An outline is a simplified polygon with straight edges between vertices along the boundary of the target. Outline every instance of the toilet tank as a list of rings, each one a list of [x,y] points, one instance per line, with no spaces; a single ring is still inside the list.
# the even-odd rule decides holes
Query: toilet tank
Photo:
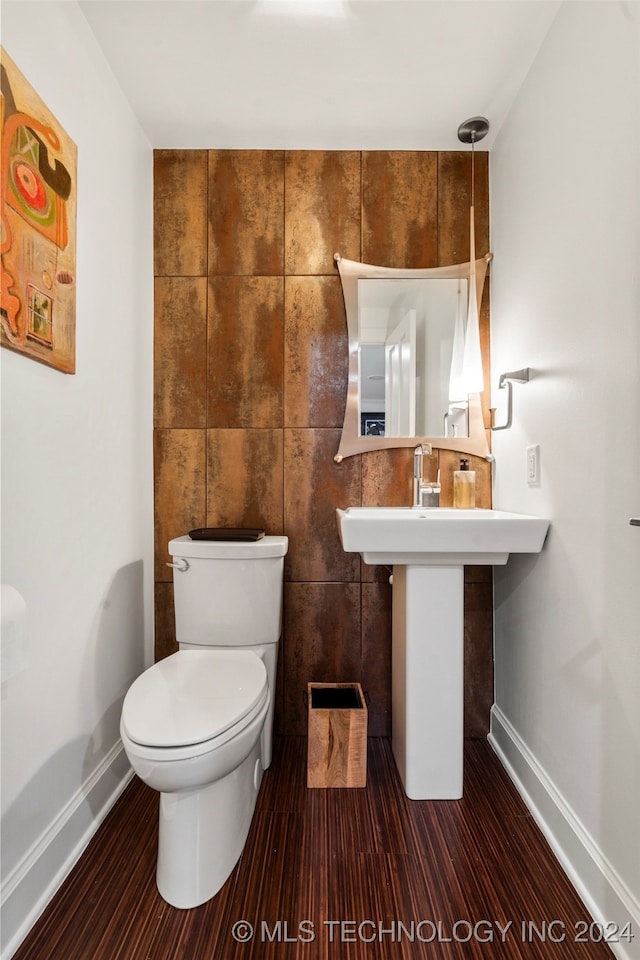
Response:
[[[193,540],[187,535],[170,541],[168,548],[174,563],[174,592],[177,642],[207,646],[248,646],[278,642],[281,632],[284,557],[288,547],[288,538],[284,536],[265,536],[256,542],[234,542]]]

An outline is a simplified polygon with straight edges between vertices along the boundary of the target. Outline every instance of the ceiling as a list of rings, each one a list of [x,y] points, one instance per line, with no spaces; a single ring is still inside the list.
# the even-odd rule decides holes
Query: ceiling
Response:
[[[475,114],[488,117],[492,128],[481,149],[490,148],[560,6],[559,0],[81,0],[79,4],[118,81],[154,147],[177,148],[350,149],[458,149],[457,126]]]

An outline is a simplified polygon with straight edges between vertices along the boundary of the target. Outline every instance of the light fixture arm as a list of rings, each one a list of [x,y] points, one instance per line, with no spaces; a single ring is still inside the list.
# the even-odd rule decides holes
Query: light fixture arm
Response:
[[[471,144],[471,161],[472,165],[471,180],[471,207],[474,208],[475,191],[474,148],[476,143],[480,142],[487,135],[490,125],[487,118],[481,116],[477,116],[464,121],[458,128],[457,135],[460,142]]]
[[[474,149],[476,143],[485,136],[489,128],[489,121],[483,117],[475,117],[462,123],[458,129],[458,137],[461,142],[471,144],[471,191],[469,256],[470,266],[466,330],[465,329],[461,378],[464,382],[468,393],[481,393],[484,389],[484,381],[479,322],[479,307],[477,296],[475,265],[475,216],[474,212],[475,184]]]
[[[496,431],[510,428],[512,425],[513,405],[512,400],[512,382],[523,383],[529,382],[530,376],[530,368],[526,367],[519,370],[501,374],[498,383],[498,389],[503,389],[506,385],[507,389],[507,418],[505,423],[501,425],[495,425],[495,408],[490,408],[491,418],[491,430]]]

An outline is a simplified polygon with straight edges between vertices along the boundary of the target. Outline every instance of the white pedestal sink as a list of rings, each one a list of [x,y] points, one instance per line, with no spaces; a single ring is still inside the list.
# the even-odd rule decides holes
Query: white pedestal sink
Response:
[[[344,551],[360,553],[366,563],[393,565],[392,676],[392,749],[408,797],[412,799],[459,799],[463,793],[463,714],[464,564],[505,564],[511,552],[537,553],[541,551],[550,521],[526,515],[479,509],[352,507],[337,511],[338,528]]]

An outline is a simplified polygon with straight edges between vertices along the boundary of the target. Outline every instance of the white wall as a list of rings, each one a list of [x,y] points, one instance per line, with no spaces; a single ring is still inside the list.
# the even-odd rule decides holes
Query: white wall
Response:
[[[492,367],[495,382],[501,372],[530,365],[536,375],[528,385],[514,385],[514,427],[495,434],[494,507],[550,516],[552,525],[547,544],[539,558],[514,558],[495,572],[496,702],[492,727],[494,739],[530,796],[581,891],[601,919],[619,922],[634,920],[636,940],[616,947],[620,956],[640,957],[640,533],[628,520],[640,511],[640,4],[566,2],[561,9],[496,142],[492,158]],[[542,477],[538,489],[526,485],[525,446],[540,443]]]
[[[2,785],[3,957],[10,954],[126,780],[129,768],[119,746],[119,707],[128,685],[151,659],[152,629],[152,173],[152,150],[111,73],[76,2],[2,3],[2,45],[78,146],[77,303],[77,374],[71,377],[2,349],[2,579],[22,593],[27,605],[27,668],[2,682]]]

